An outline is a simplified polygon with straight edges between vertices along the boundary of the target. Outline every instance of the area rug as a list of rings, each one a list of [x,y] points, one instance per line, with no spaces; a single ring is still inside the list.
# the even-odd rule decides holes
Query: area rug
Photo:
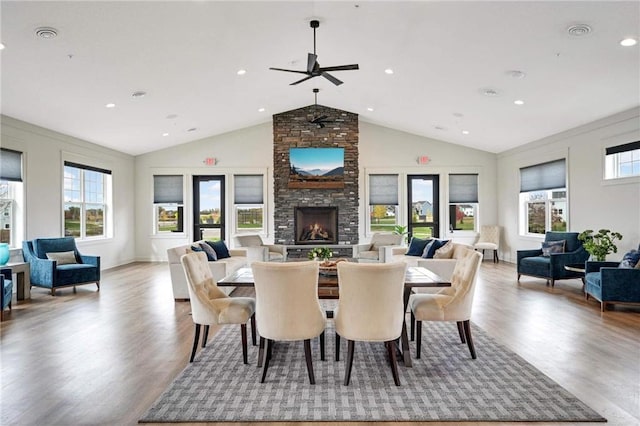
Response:
[[[302,342],[276,343],[265,383],[259,383],[262,371],[256,364],[258,349],[250,346],[250,365],[243,365],[242,360],[239,326],[225,326],[179,375],[139,421],[143,422],[358,421],[505,421],[602,422],[606,420],[529,363],[494,340],[478,327],[472,326],[478,358],[472,361],[466,345],[460,343],[455,323],[423,323],[423,358],[415,360],[415,345],[411,344],[413,368],[399,367],[402,386],[394,386],[384,344],[356,343],[350,386],[343,386],[345,343],[341,338],[341,360],[335,363],[333,321],[329,320],[327,326],[326,361],[320,361],[318,339],[312,345],[316,385],[309,385]]]

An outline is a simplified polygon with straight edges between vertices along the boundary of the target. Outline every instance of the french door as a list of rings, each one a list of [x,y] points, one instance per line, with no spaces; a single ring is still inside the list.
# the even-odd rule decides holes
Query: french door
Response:
[[[439,235],[439,175],[408,175],[408,211],[408,232],[410,237],[415,237],[424,239],[429,238],[437,238]]]
[[[193,176],[193,184],[194,240],[203,240],[216,241],[225,239],[225,207],[224,202],[225,196],[225,183],[224,176]]]

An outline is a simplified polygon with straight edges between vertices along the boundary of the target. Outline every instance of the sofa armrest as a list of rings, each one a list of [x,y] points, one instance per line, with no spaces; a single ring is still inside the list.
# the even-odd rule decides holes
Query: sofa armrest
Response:
[[[369,251],[371,247],[371,244],[358,244],[352,246],[353,250],[353,256],[356,257],[357,257],[358,253],[366,251]]]
[[[231,257],[232,256],[242,256],[247,257],[248,255],[248,250],[247,252],[248,246],[247,248],[243,248],[231,249],[228,250]]]
[[[269,253],[268,255],[269,250],[267,246],[251,246],[242,248],[246,251],[247,260],[249,264],[256,261],[260,261],[260,262],[269,260]]]
[[[596,272],[601,271],[599,270],[603,267],[610,267],[617,268],[618,264],[617,262],[604,262],[592,261],[588,261],[584,264],[586,265],[585,269],[585,273]]]
[[[379,262],[384,263],[393,262],[393,257],[396,252],[396,250],[399,246],[395,245],[390,245],[388,246],[383,246],[379,248]],[[400,246],[402,249],[402,252],[400,254],[406,253],[406,247]]]
[[[7,280],[11,280],[12,276],[12,270],[7,268],[8,269],[1,269],[0,272],[0,276]]]
[[[99,269],[100,269],[100,258],[99,256],[81,255],[80,254],[80,258],[83,264],[87,264],[95,266]]]
[[[265,247],[267,247],[269,252],[276,252],[282,254],[286,259],[287,252],[286,245],[274,244],[272,245],[265,245]]]
[[[401,255],[405,255],[407,252],[408,248],[404,246],[391,246],[391,254],[392,256]]]

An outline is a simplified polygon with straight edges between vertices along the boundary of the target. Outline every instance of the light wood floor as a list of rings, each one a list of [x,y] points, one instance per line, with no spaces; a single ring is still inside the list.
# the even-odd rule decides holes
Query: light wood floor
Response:
[[[167,263],[136,263],[103,272],[100,293],[94,285],[80,286],[75,295],[70,288],[62,290],[53,298],[45,289],[33,288],[31,302],[16,303],[1,325],[0,425],[75,425],[84,424],[133,425],[177,374],[187,365],[193,331],[189,303],[173,301]],[[609,420],[609,425],[640,425],[640,307],[620,307],[602,314],[596,301],[584,301],[579,280],[558,281],[553,289],[539,279],[524,276],[518,284],[513,264],[495,265],[488,260],[483,263],[475,300],[472,321],[560,384]]]

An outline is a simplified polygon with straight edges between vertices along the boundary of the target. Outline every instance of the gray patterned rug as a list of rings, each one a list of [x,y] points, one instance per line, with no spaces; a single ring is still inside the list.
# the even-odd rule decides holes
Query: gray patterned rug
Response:
[[[478,359],[471,359],[466,345],[460,343],[455,323],[424,323],[422,359],[415,359],[415,347],[412,341],[413,368],[406,368],[400,363],[399,368],[402,387],[394,385],[383,344],[356,343],[351,382],[348,388],[342,385],[346,344],[342,339],[341,362],[334,362],[334,345],[333,322],[329,319],[326,343],[326,361],[320,361],[318,339],[312,345],[316,385],[309,385],[302,342],[280,343],[275,344],[266,382],[260,385],[261,369],[256,367],[257,347],[249,346],[250,365],[242,364],[239,326],[225,326],[182,372],[144,415],[139,422],[270,421],[551,421],[602,422],[606,420],[526,361],[497,342],[476,326],[472,326]]]

